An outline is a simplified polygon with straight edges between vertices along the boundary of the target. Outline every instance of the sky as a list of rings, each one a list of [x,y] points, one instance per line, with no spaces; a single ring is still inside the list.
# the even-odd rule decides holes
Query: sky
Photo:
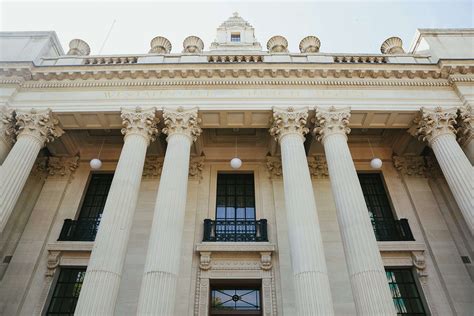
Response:
[[[264,49],[269,38],[275,35],[281,35],[287,38],[290,52],[299,52],[298,46],[301,39],[309,35],[316,35],[321,41],[321,52],[334,53],[379,53],[382,42],[390,36],[398,36],[403,40],[405,51],[409,49],[417,28],[474,28],[474,0],[448,0],[438,1],[416,0],[386,1],[382,0],[362,1],[351,0],[341,1],[207,1],[107,1],[73,0],[51,1],[8,1],[0,0],[0,31],[55,31],[66,53],[70,39],[79,38],[85,40],[91,48],[91,54],[141,54],[149,52],[151,38],[159,35],[168,38],[173,46],[172,53],[181,53],[183,39],[191,35],[199,36],[204,42],[206,51],[215,38],[216,28],[236,11],[255,28],[256,37]]]

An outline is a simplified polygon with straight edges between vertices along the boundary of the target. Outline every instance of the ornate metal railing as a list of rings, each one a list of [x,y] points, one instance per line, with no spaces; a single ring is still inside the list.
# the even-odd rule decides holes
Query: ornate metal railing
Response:
[[[204,236],[203,241],[212,242],[261,242],[268,241],[267,228],[267,219],[253,220],[218,220],[204,219]]]
[[[99,227],[100,222],[100,218],[82,218],[77,220],[65,219],[58,241],[94,241]]]
[[[407,219],[400,219],[400,220],[380,218],[371,218],[372,224],[377,241],[411,241],[415,240],[412,233]]]

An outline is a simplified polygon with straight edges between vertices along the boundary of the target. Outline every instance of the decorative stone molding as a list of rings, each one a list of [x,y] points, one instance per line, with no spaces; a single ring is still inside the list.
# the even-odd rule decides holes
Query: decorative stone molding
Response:
[[[425,250],[426,246],[422,243],[414,242],[408,242],[404,241],[402,242],[378,242],[378,246],[382,256],[383,262],[385,266],[402,267],[414,267],[416,270],[420,280],[423,284],[426,282],[428,275],[426,268]]]
[[[164,157],[154,156],[146,156],[145,159],[143,172],[142,176],[145,177],[156,177],[160,176],[162,171],[164,159]]]
[[[133,134],[137,134],[142,136],[147,139],[147,143],[153,142],[156,138],[159,132],[157,127],[158,121],[156,117],[156,108],[144,110],[139,107],[133,109],[121,109],[121,115],[123,128],[121,129],[121,133],[126,136]]]
[[[209,270],[211,267],[211,252],[207,252],[203,251],[204,252],[200,252],[200,263],[199,265],[200,269],[205,270]]]
[[[297,109],[290,107],[286,109],[277,108],[273,108],[273,119],[272,126],[269,131],[272,136],[278,141],[286,135],[291,134],[298,134],[303,138],[310,130],[306,127],[308,115],[308,109],[306,108]]]
[[[204,162],[205,158],[204,156],[200,156],[198,157],[192,157],[190,160],[189,171],[189,175],[190,179],[202,180],[202,172],[204,168]]]
[[[315,127],[313,131],[318,140],[324,142],[324,138],[329,135],[336,133],[342,134],[347,137],[346,135],[350,133],[350,128],[348,127],[349,119],[351,115],[350,108],[342,108],[338,109],[332,106],[327,110],[317,107],[315,108],[316,114],[315,118],[313,118],[313,122],[315,123]]]
[[[43,146],[47,143],[52,141],[56,138],[61,136],[64,132],[58,125],[58,120],[54,118],[51,109],[41,110],[32,109],[30,110],[16,110],[17,138],[27,135],[37,138]]]
[[[275,157],[267,156],[266,159],[267,159],[266,166],[269,174],[269,178],[271,179],[280,178],[282,177],[282,165],[281,158],[279,157]]]
[[[383,55],[384,54],[404,54],[405,52],[402,47],[403,43],[401,39],[398,37],[390,37],[383,42],[380,49]]]
[[[430,144],[437,137],[444,134],[456,134],[456,130],[455,128],[457,113],[457,108],[453,108],[445,109],[438,107],[434,109],[423,108],[422,107],[420,111],[420,116],[415,120],[415,124],[419,124],[416,133],[422,141],[426,141]]]
[[[474,139],[474,108],[470,105],[466,105],[459,108],[458,119],[458,126],[457,130],[458,140],[461,146],[467,145],[471,141]]]
[[[148,53],[159,54],[169,54],[172,48],[172,46],[169,40],[164,37],[160,36],[156,36],[158,37],[153,38],[150,43],[151,48]]]
[[[308,164],[311,176],[315,178],[328,178],[329,174],[328,167],[326,159],[324,155],[313,155],[315,156],[311,156],[307,157],[308,161]]]
[[[260,265],[261,269],[266,270],[270,270],[272,267],[272,257],[271,259],[272,252],[260,252],[261,257],[260,262],[261,260]]]
[[[49,157],[47,167],[48,176],[57,176],[59,177],[70,176],[74,173],[77,168],[79,164],[79,156],[73,157]]]
[[[270,53],[283,53],[288,52],[288,42],[285,37],[277,35],[270,38],[267,43],[267,48]]]
[[[318,53],[321,45],[320,39],[314,36],[307,36],[300,41],[299,48],[301,53]]]
[[[179,133],[185,135],[189,137],[194,141],[196,141],[197,137],[201,134],[202,130],[199,126],[200,120],[198,117],[198,109],[196,108],[188,109],[186,110],[180,107],[175,110],[165,108],[163,111],[163,115],[165,128],[161,131],[169,137],[169,136],[175,133]]]
[[[410,155],[406,155],[400,156],[394,155],[392,158],[394,167],[404,176],[417,177],[424,177],[426,169],[425,161],[423,156]]]
[[[199,37],[195,36],[188,36],[183,42],[183,49],[184,47],[183,53],[195,53],[193,54],[201,53],[204,48],[204,44],[202,40]]]
[[[426,262],[424,254],[424,251],[414,251],[411,253],[412,257],[413,266],[415,267],[420,280],[423,284],[426,284],[426,280],[428,276],[428,274],[426,270]]]
[[[4,141],[6,143],[10,145],[14,143],[15,130],[14,115],[14,110],[6,107],[2,107],[1,109],[0,107],[0,139]]]
[[[84,56],[86,56],[90,54],[90,48],[88,44],[83,40],[79,39],[74,39],[70,41],[69,46],[69,52],[68,50],[67,55]]]
[[[53,277],[56,271],[56,270],[60,263],[61,253],[61,251],[50,251],[52,250],[48,251],[47,266],[47,270],[45,274],[48,277]]]

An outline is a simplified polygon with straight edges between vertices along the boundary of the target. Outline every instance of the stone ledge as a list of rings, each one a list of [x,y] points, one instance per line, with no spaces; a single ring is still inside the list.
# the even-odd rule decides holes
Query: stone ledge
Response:
[[[381,242],[377,242],[380,252],[401,251],[422,251],[426,250],[425,244],[423,243],[411,241],[385,241]]]
[[[204,242],[196,245],[196,251],[201,252],[271,252],[276,251],[276,245],[271,243],[265,242]]]
[[[95,242],[75,241],[57,241],[59,242],[49,243],[47,246],[48,251],[92,251],[93,246]]]
[[[56,242],[47,244],[48,255],[47,262],[47,267],[46,276],[49,277],[55,276],[54,275],[58,266],[87,266],[89,261],[90,254],[93,248],[94,242],[65,241],[60,241]]]

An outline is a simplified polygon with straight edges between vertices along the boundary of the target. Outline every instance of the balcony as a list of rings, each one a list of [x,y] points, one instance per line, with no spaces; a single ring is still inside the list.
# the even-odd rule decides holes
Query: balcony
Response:
[[[377,241],[413,241],[415,240],[412,233],[407,219],[400,219],[400,220],[380,218],[371,218],[372,224]]]
[[[268,242],[267,229],[267,219],[253,220],[218,220],[204,219],[204,236],[203,241],[206,242]]]
[[[58,241],[94,241],[98,230],[101,218],[82,218],[77,220],[65,219]]]

